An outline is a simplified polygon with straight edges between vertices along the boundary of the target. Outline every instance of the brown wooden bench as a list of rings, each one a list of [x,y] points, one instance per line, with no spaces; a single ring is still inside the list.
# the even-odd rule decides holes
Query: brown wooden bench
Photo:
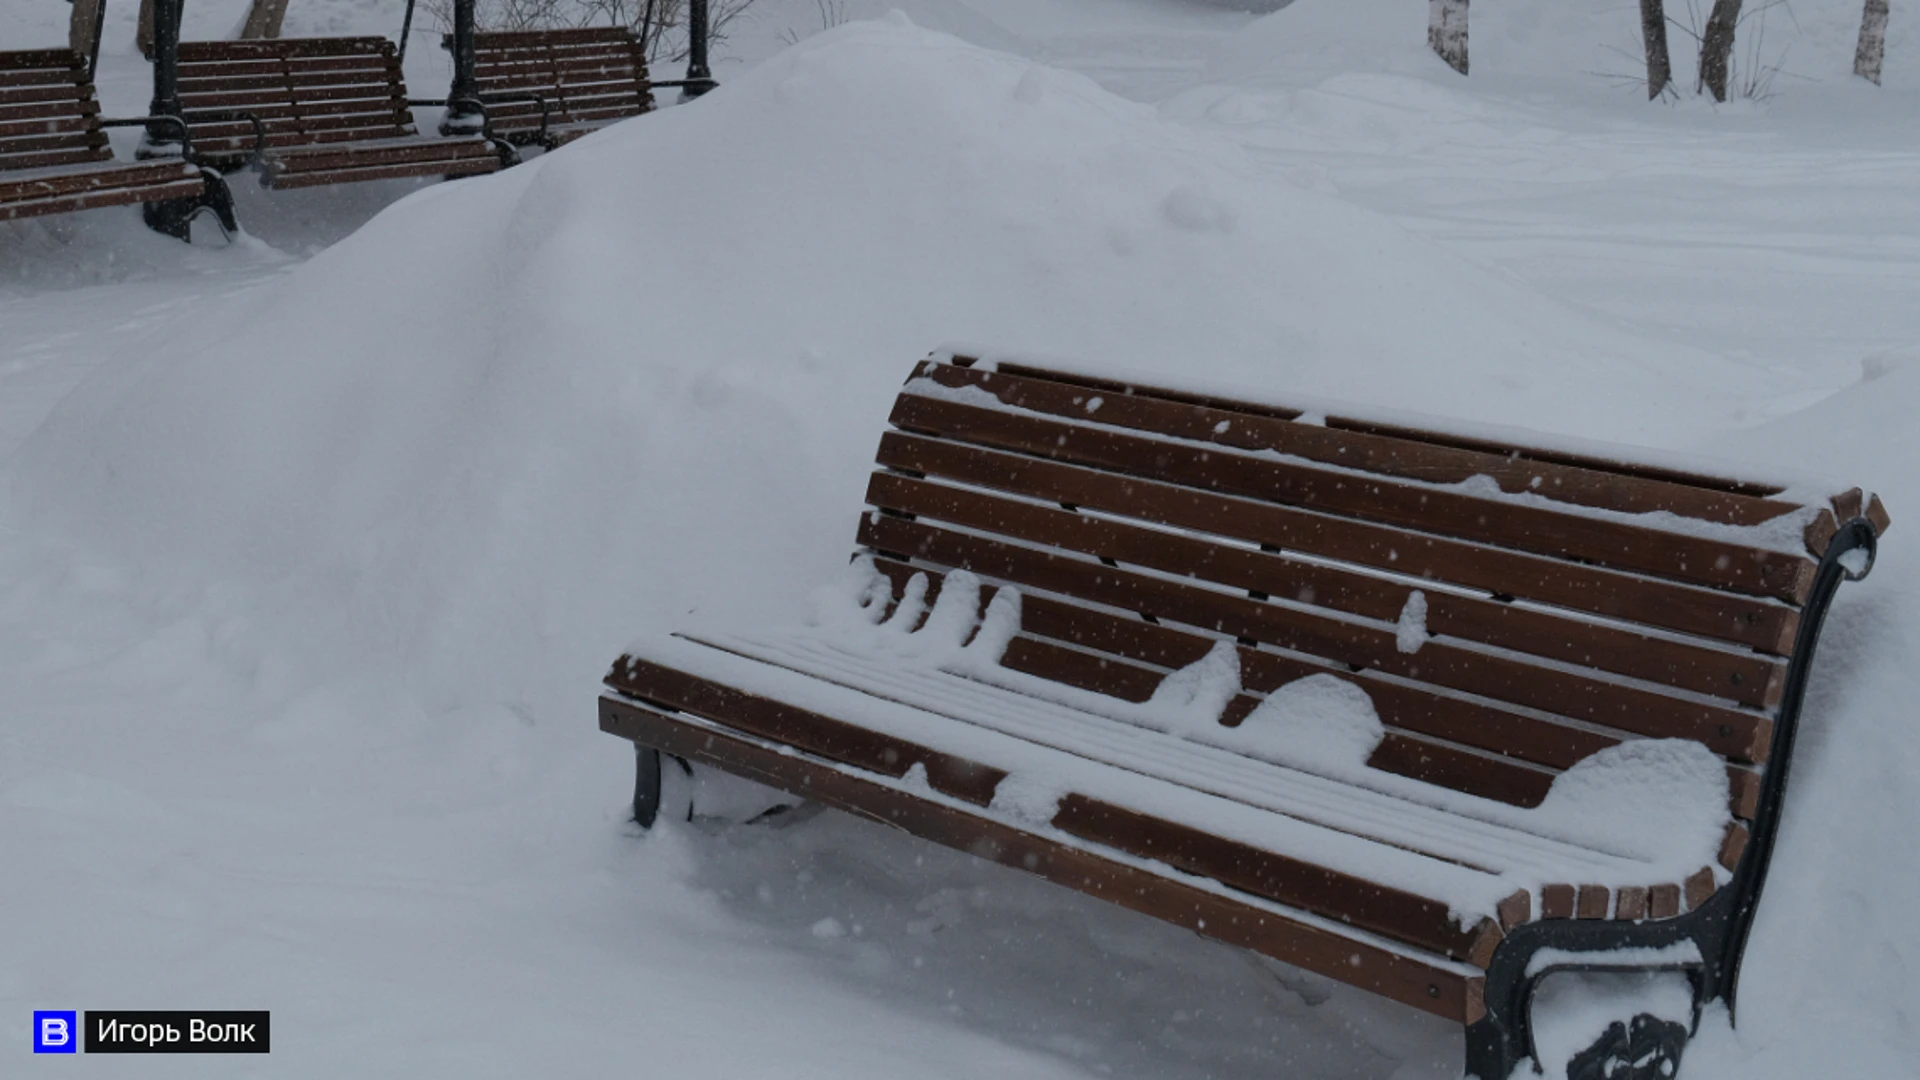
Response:
[[[162,118],[103,119],[81,55],[66,48],[0,52],[0,221],[117,205],[146,204],[148,223],[185,240],[190,216],[200,208],[212,209],[230,232],[236,228],[226,188],[218,174],[180,157],[138,161],[115,160],[105,130],[114,126],[144,126],[158,122],[177,135],[180,122]]]
[[[433,175],[452,177],[494,172],[506,163],[501,145],[483,133],[460,136],[422,136],[413,123],[411,107],[446,103],[408,98],[394,44],[377,36],[180,43],[178,89],[198,153],[228,169],[254,164],[265,187],[288,188]],[[196,119],[201,113],[225,113],[221,119]]]
[[[1865,576],[1887,517],[1878,500],[1641,463],[1626,452],[1566,452],[1398,422],[1135,384],[1063,370],[950,356],[920,363],[896,401],[858,523],[855,578],[841,614],[814,628],[675,635],[622,655],[607,677],[599,725],[637,744],[636,819],[651,825],[671,780],[705,766],[874,819],[1392,998],[1464,1025],[1469,1071],[1496,1080],[1533,1054],[1530,997],[1542,978],[1564,970],[1658,970],[1685,974],[1700,1004],[1734,997],[1738,968],[1776,832],[1797,719],[1820,625],[1840,580]],[[1633,1076],[1619,1062],[1677,1067],[1689,1026],[1644,1014],[1622,1020],[1578,1062],[1574,1076]],[[1676,806],[1653,827],[1637,791]]]
[[[491,133],[518,146],[538,145],[551,150],[618,121],[651,111],[655,105],[643,48],[627,26],[554,30],[480,32],[475,34],[475,73],[479,99],[486,104]],[[450,51],[454,46],[451,34],[442,41]]]

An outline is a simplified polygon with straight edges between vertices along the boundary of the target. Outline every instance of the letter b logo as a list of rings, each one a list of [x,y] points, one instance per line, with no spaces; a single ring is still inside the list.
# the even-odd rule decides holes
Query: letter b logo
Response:
[[[35,1011],[33,1015],[34,1033],[33,1051],[37,1054],[48,1053],[73,1053],[77,1052],[78,1034],[77,1011]]]

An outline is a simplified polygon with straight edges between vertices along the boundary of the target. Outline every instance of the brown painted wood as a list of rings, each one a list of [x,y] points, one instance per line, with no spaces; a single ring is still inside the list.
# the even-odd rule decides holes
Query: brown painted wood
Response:
[[[213,41],[181,42],[178,53],[182,63],[258,60],[275,60],[287,58],[336,57],[375,55],[388,56],[396,53],[395,45],[384,37],[342,37],[290,38],[254,41]]]
[[[1242,891],[1339,920],[1456,959],[1467,959],[1482,930],[1462,931],[1452,919],[1445,904],[1179,825],[1078,794],[1064,796],[1051,825],[1083,839],[1217,881]]]
[[[1541,891],[1541,918],[1546,919],[1564,919],[1573,917],[1576,909],[1576,890],[1574,886],[1563,884],[1551,884],[1543,887]]]
[[[84,61],[69,48],[41,48],[43,49],[10,50],[0,53],[0,69],[13,70],[48,68],[57,69],[84,70]]]
[[[1532,493],[1554,501],[1631,513],[1665,511],[1696,519],[1734,525],[1757,525],[1800,509],[1800,504],[1515,455],[1511,449],[1476,449],[1251,413],[1233,408],[1176,401],[1151,393],[1108,393],[1096,414],[1085,407],[1094,391],[1042,375],[928,364],[923,369],[926,378],[950,387],[974,386],[1013,406],[1080,420],[1088,420],[1251,451],[1272,451],[1352,469],[1442,484],[1455,484],[1484,475],[1509,494]]]
[[[9,220],[143,202],[194,197],[203,191],[205,182],[197,178],[139,188],[111,189],[15,202],[0,202],[0,220]]]
[[[1865,511],[1865,515],[1868,519],[1877,535],[1885,533],[1890,526],[1890,517],[1879,496],[1875,494],[1869,498]]]
[[[1804,603],[1813,583],[1813,560],[1705,538],[1661,532],[1643,526],[1579,516],[1537,505],[1508,503],[1400,481],[1339,472],[1331,468],[1236,453],[1041,417],[902,393],[890,418],[897,427],[1005,450],[1090,465],[1121,474],[1169,480],[1197,488],[1270,501],[1369,522],[1424,530],[1519,551],[1582,562],[1751,595]]]
[[[1730,871],[1737,867],[1750,839],[1750,830],[1744,825],[1736,822],[1729,824],[1719,855],[1719,861],[1722,867]]]
[[[882,466],[946,478],[1052,502],[1063,502],[1160,524],[1242,539],[1271,547],[1522,598],[1617,619],[1728,641],[1784,656],[1790,653],[1799,613],[1794,608],[1711,590],[1669,585],[1638,576],[1396,528],[1340,519],[1271,503],[1216,494],[1155,479],[1115,475],[1111,472],[895,431],[883,435],[877,459]]]
[[[1414,588],[1351,570],[1308,563],[1278,555],[889,473],[871,475],[866,500],[871,505],[1035,543],[1289,598],[1390,623],[1398,619]],[[1654,637],[1620,627],[1565,617],[1496,600],[1425,589],[1427,631],[1727,698],[1752,706],[1775,705],[1784,682],[1785,662]]]
[[[1257,908],[1210,891],[887,788],[816,761],[687,724],[655,710],[616,698],[601,698],[601,729],[632,741],[728,771],[986,859],[1029,872],[1062,885],[1379,994],[1456,1022],[1472,1024],[1484,1014],[1478,979]]]
[[[923,765],[933,788],[979,806],[987,806],[1005,772],[776,701],[629,656],[618,661],[606,679],[607,686],[634,698],[693,713],[746,732],[806,750],[825,758],[895,778],[902,777],[916,763]]]
[[[1431,641],[1415,655],[1400,653],[1390,630],[1347,622],[1311,612],[1204,590],[1180,582],[1112,568],[883,515],[862,517],[857,542],[878,551],[903,553],[1026,587],[1041,589],[1267,643],[1285,649],[1521,705],[1556,712],[1638,734],[1697,739],[1724,756],[1750,761],[1764,755],[1766,720],[1741,710],[1669,697],[1653,691]]]
[[[1539,805],[1555,773],[1621,740],[1592,730],[1436,694],[1426,689],[1384,682],[1369,673],[1336,671],[1292,658],[1237,646],[1245,693],[1227,708],[1223,723],[1237,724],[1254,698],[1308,675],[1329,674],[1357,683],[1370,695],[1388,733],[1368,765],[1522,807]],[[1032,595],[1022,597],[1022,633],[1011,640],[1000,662],[1009,669],[1134,702],[1147,701],[1167,672],[1200,660],[1218,639]],[[875,568],[888,577],[896,600],[916,573],[927,578],[925,603],[936,601],[944,579],[940,571],[876,557]],[[1749,769],[1729,765],[1732,814],[1750,821],[1757,805],[1760,775]],[[988,584],[980,590],[983,608],[997,590]]]
[[[1649,887],[1647,918],[1658,919],[1672,918],[1680,914],[1681,891],[1679,886],[1667,882]]]
[[[1518,442],[1506,442],[1388,424],[1376,421],[1329,415],[1327,424],[1356,431],[1381,432],[1436,446],[1471,449],[1506,456],[1579,467],[1759,497],[1778,495],[1783,489],[1776,485],[1709,475],[1637,462],[1538,447]],[[1045,378],[1101,390],[1150,395],[1171,400],[1288,419],[1299,417],[1300,410],[1141,383],[1127,382],[1058,371],[1015,362],[998,362],[997,369],[1007,374]],[[962,367],[978,364],[977,358],[955,356],[953,363]]]
[[[197,170],[185,163],[154,161],[103,167],[96,165],[80,170],[31,179],[13,179],[0,170],[0,202],[44,198],[118,188],[137,189],[179,180],[198,180]]]
[[[268,178],[268,186],[278,189],[290,189],[356,182],[436,176],[447,177],[484,174],[499,171],[499,159],[480,159],[470,158],[433,162],[426,162],[310,172],[296,172]]]
[[[1607,919],[1611,904],[1611,894],[1606,886],[1594,884],[1585,884],[1578,886],[1575,904],[1575,917],[1582,919]]]
[[[1615,919],[1629,921],[1638,921],[1647,917],[1648,889],[1643,886],[1626,886],[1617,890],[1614,914]]]
[[[1696,910],[1710,898],[1717,888],[1711,868],[1703,868],[1687,878],[1683,885],[1684,897],[1688,911]]]
[[[284,149],[276,155],[277,164],[286,174],[357,167],[368,167],[482,158],[496,161],[491,144],[479,139],[462,140],[433,137],[422,137],[399,144],[355,142]]]

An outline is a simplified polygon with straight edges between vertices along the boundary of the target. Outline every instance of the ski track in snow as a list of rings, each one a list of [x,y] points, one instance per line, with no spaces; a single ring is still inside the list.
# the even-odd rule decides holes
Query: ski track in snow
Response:
[[[832,813],[730,832],[674,823],[642,838],[623,819],[628,758],[592,725],[589,692],[613,649],[567,656],[570,668],[488,699],[449,699],[435,673],[355,668],[287,648],[309,625],[350,617],[403,639],[416,625],[402,603],[333,612],[277,602],[272,587],[111,557],[69,537],[26,528],[0,487],[0,914],[25,931],[0,939],[0,1018],[46,1007],[273,1008],[276,1048],[268,1060],[147,1059],[151,1076],[754,1076],[1451,1078],[1459,1073],[1458,1032],[1423,1015],[1007,871]],[[1248,176],[1332,193],[1602,324],[1730,361],[1718,374],[1671,372],[1686,418],[1647,430],[1662,445],[1818,467],[1880,487],[1897,521],[1873,581],[1843,591],[1815,681],[1792,807],[1745,973],[1741,1029],[1712,1014],[1686,1060],[1689,1079],[1902,1076],[1919,1053],[1920,969],[1907,916],[1920,885],[1899,821],[1915,812],[1920,736],[1879,726],[1910,712],[1920,584],[1904,539],[1915,507],[1920,323],[1920,163],[1913,40],[1895,23],[1886,90],[1874,97],[1838,80],[1781,84],[1770,104],[1640,106],[1596,75],[1550,80],[1522,64],[1503,75],[1502,15],[1475,24],[1495,62],[1466,89],[1403,69],[1403,60],[1288,58],[1280,20],[1171,0],[862,0],[848,14],[873,17],[896,5],[921,24],[1075,72],[1237,149]],[[380,184],[333,192],[264,193],[237,177],[242,217],[259,241],[185,249],[146,235],[119,210],[0,228],[0,473],[77,386],[158,342],[217,342],[266,287],[418,185]],[[746,571],[784,603],[835,568],[814,549],[846,540],[859,495],[852,476],[816,496],[836,513],[833,536],[800,530],[778,567]],[[763,0],[719,61],[725,81],[820,26],[811,0]],[[682,499],[662,529],[673,575],[707,581],[743,547],[707,550],[700,514],[730,512],[720,496]],[[131,46],[132,5],[111,6],[100,89],[110,115],[138,111],[146,92]],[[294,2],[289,33],[397,32],[398,1]],[[764,412],[801,432],[799,458],[842,441],[870,451],[880,414],[797,417],[776,403]],[[0,0],[0,45],[26,48],[60,41],[66,5]],[[1796,12],[1811,42],[1793,60],[1805,73],[1833,54],[1858,3],[1822,0]],[[758,407],[751,366],[702,373],[686,400]],[[622,633],[681,625],[683,594],[652,583]],[[420,97],[445,78],[434,30],[417,25],[407,73]],[[192,4],[188,36],[221,34],[244,4]],[[852,373],[806,351],[856,346],[851,341],[804,342],[795,380]],[[527,601],[525,639],[564,637],[552,609]],[[1507,400],[1524,373],[1462,370]],[[1618,400],[1593,403],[1596,429],[1633,428]],[[535,597],[589,587],[534,579],[502,586]],[[882,408],[897,375],[847,389]],[[928,326],[926,348],[964,328]],[[264,339],[256,363],[284,361]]]

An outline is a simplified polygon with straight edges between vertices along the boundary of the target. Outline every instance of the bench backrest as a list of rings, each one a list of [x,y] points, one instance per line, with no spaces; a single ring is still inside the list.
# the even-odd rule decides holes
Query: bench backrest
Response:
[[[185,111],[249,112],[265,125],[268,149],[416,135],[395,45],[379,36],[181,43],[179,54],[180,97]],[[255,130],[245,121],[202,121],[191,124],[194,151],[217,158],[244,157],[254,146]]]
[[[67,48],[0,52],[0,170],[40,168],[109,160],[112,156],[106,137],[98,122],[99,109],[83,57]]]
[[[1801,613],[1837,517],[1886,516],[1856,491],[1817,506],[1782,498],[1779,488],[1096,379],[1029,366],[924,361],[895,402],[857,537],[899,591],[913,572],[963,568],[1023,591],[1023,627],[1003,663],[1034,675],[1144,701],[1168,671],[1198,661],[1220,640],[1237,642],[1245,692],[1222,720],[1237,725],[1267,692],[1312,673],[1336,673],[1368,691],[1388,731],[1370,765],[1520,806],[1537,804],[1557,774],[1600,749],[1639,736],[1694,738],[1728,763],[1736,818],[1753,819]],[[1735,825],[1722,861],[1737,862],[1746,834]],[[1408,608],[1416,592],[1425,601],[1423,620]]]
[[[642,45],[630,29],[622,27],[555,30],[476,33],[476,77],[481,94],[533,93],[545,99],[551,126],[590,122],[605,122],[643,114],[654,107]],[[492,133],[504,137],[533,133],[540,127],[541,107],[533,102],[511,101],[487,104]]]

